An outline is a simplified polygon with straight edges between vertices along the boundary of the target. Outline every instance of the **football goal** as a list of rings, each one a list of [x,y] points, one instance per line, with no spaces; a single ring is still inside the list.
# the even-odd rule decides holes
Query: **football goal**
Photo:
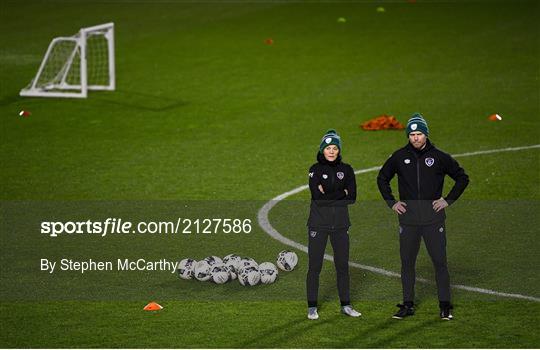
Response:
[[[49,45],[44,57],[35,76],[28,86],[20,91],[21,96],[57,97],[86,98],[89,90],[115,90],[114,30],[114,22],[100,25],[85,28],[81,28],[77,34],[72,36],[54,38]]]

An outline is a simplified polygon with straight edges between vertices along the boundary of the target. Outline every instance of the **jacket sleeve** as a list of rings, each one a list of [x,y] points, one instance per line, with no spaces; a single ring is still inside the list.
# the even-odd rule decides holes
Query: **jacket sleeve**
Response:
[[[320,178],[316,170],[316,166],[312,166],[309,171],[309,186],[312,200],[314,200],[317,205],[322,206],[330,206],[335,205],[336,200],[341,200],[345,198],[345,191],[338,191],[330,193],[321,193],[318,187],[321,183]]]
[[[346,181],[345,187],[347,190],[348,194],[345,195],[337,204],[337,205],[342,206],[350,205],[355,203],[357,194],[357,188],[354,170],[351,165],[348,168],[347,180]]]
[[[392,155],[384,164],[382,168],[381,168],[377,177],[377,182],[378,188],[383,198],[387,204],[391,208],[397,202],[393,194],[391,189],[390,182],[397,172],[397,169],[395,163],[394,155]]]
[[[446,197],[444,198],[448,203],[450,205],[458,199],[467,187],[469,183],[469,178],[464,170],[454,158],[447,154],[445,154],[445,167],[444,172],[448,175],[456,182]]]

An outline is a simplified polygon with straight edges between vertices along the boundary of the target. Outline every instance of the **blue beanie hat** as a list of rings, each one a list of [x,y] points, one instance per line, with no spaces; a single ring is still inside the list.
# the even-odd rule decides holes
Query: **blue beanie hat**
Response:
[[[426,121],[420,113],[414,113],[408,121],[407,123],[406,130],[406,136],[408,137],[410,133],[415,131],[419,131],[426,135],[427,136],[429,136],[429,129]]]
[[[322,138],[320,143],[319,152],[322,154],[325,147],[329,146],[330,145],[336,145],[340,151],[341,153],[341,139],[336,130],[332,129],[329,129]]]

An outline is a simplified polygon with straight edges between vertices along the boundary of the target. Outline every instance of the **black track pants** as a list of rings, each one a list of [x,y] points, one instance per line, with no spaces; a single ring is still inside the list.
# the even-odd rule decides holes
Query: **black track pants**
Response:
[[[329,231],[323,231],[312,229],[308,229],[308,249],[309,265],[306,282],[308,307],[317,306],[319,279],[319,275],[322,268],[328,236],[330,236],[330,240],[334,253],[334,263],[337,275],[337,285],[339,297],[342,305],[346,305],[350,304],[349,282],[349,236],[347,230]]]
[[[401,268],[401,276],[403,292],[403,302],[414,302],[414,287],[416,275],[415,270],[416,259],[419,251],[421,238],[423,237],[426,248],[434,266],[439,301],[450,302],[450,281],[447,263],[446,246],[446,235],[445,222],[433,225],[421,226],[400,226],[400,246]]]

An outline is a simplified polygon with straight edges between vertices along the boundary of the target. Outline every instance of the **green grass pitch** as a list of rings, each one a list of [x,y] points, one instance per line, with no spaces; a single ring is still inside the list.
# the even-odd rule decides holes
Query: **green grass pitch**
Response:
[[[363,132],[358,124],[383,113],[395,115],[402,123],[417,110],[429,121],[431,139],[440,149],[455,154],[540,144],[540,6],[538,1],[258,1],[205,2],[187,1],[4,1],[0,6],[0,195],[1,203],[0,308],[1,347],[82,347],[349,348],[428,347],[539,348],[540,302],[453,289],[455,321],[443,323],[438,317],[435,284],[417,283],[418,315],[400,322],[390,318],[401,295],[400,280],[351,267],[351,291],[354,305],[364,314],[359,320],[340,315],[333,266],[325,261],[320,286],[321,317],[317,322],[307,321],[304,286],[308,255],[298,250],[299,266],[271,285],[246,288],[235,282],[221,286],[179,279],[172,273],[60,273],[51,275],[38,271],[40,257],[104,258],[136,257],[177,259],[234,253],[270,261],[287,246],[269,237],[257,223],[257,211],[271,198],[305,184],[321,136],[327,128],[336,128],[344,139],[343,158],[357,170],[381,165],[390,153],[407,142],[402,132]],[[539,298],[540,157],[539,148],[457,157],[472,179],[462,198],[448,210],[448,253],[452,283]],[[52,37],[73,34],[80,28],[111,21],[115,23],[117,89],[113,92],[91,92],[86,100],[23,98],[17,94],[31,80]],[[40,234],[34,223],[44,215],[43,206],[64,207],[65,218],[82,217],[89,206],[98,215],[130,213],[147,220],[180,216],[190,208],[195,214],[219,217],[234,215],[254,220],[251,234],[185,235],[173,238],[80,237],[53,240]],[[358,201],[351,209],[351,261],[399,272],[397,221],[381,201],[375,183],[376,171],[357,175]],[[269,214],[270,222],[282,235],[306,245],[307,190],[278,203]],[[418,276],[434,280],[432,265],[423,247],[417,262]],[[143,312],[142,307],[153,299],[165,306],[160,312]],[[494,112],[504,117],[499,123],[486,120]],[[21,109],[33,113],[28,118],[17,115]]]

